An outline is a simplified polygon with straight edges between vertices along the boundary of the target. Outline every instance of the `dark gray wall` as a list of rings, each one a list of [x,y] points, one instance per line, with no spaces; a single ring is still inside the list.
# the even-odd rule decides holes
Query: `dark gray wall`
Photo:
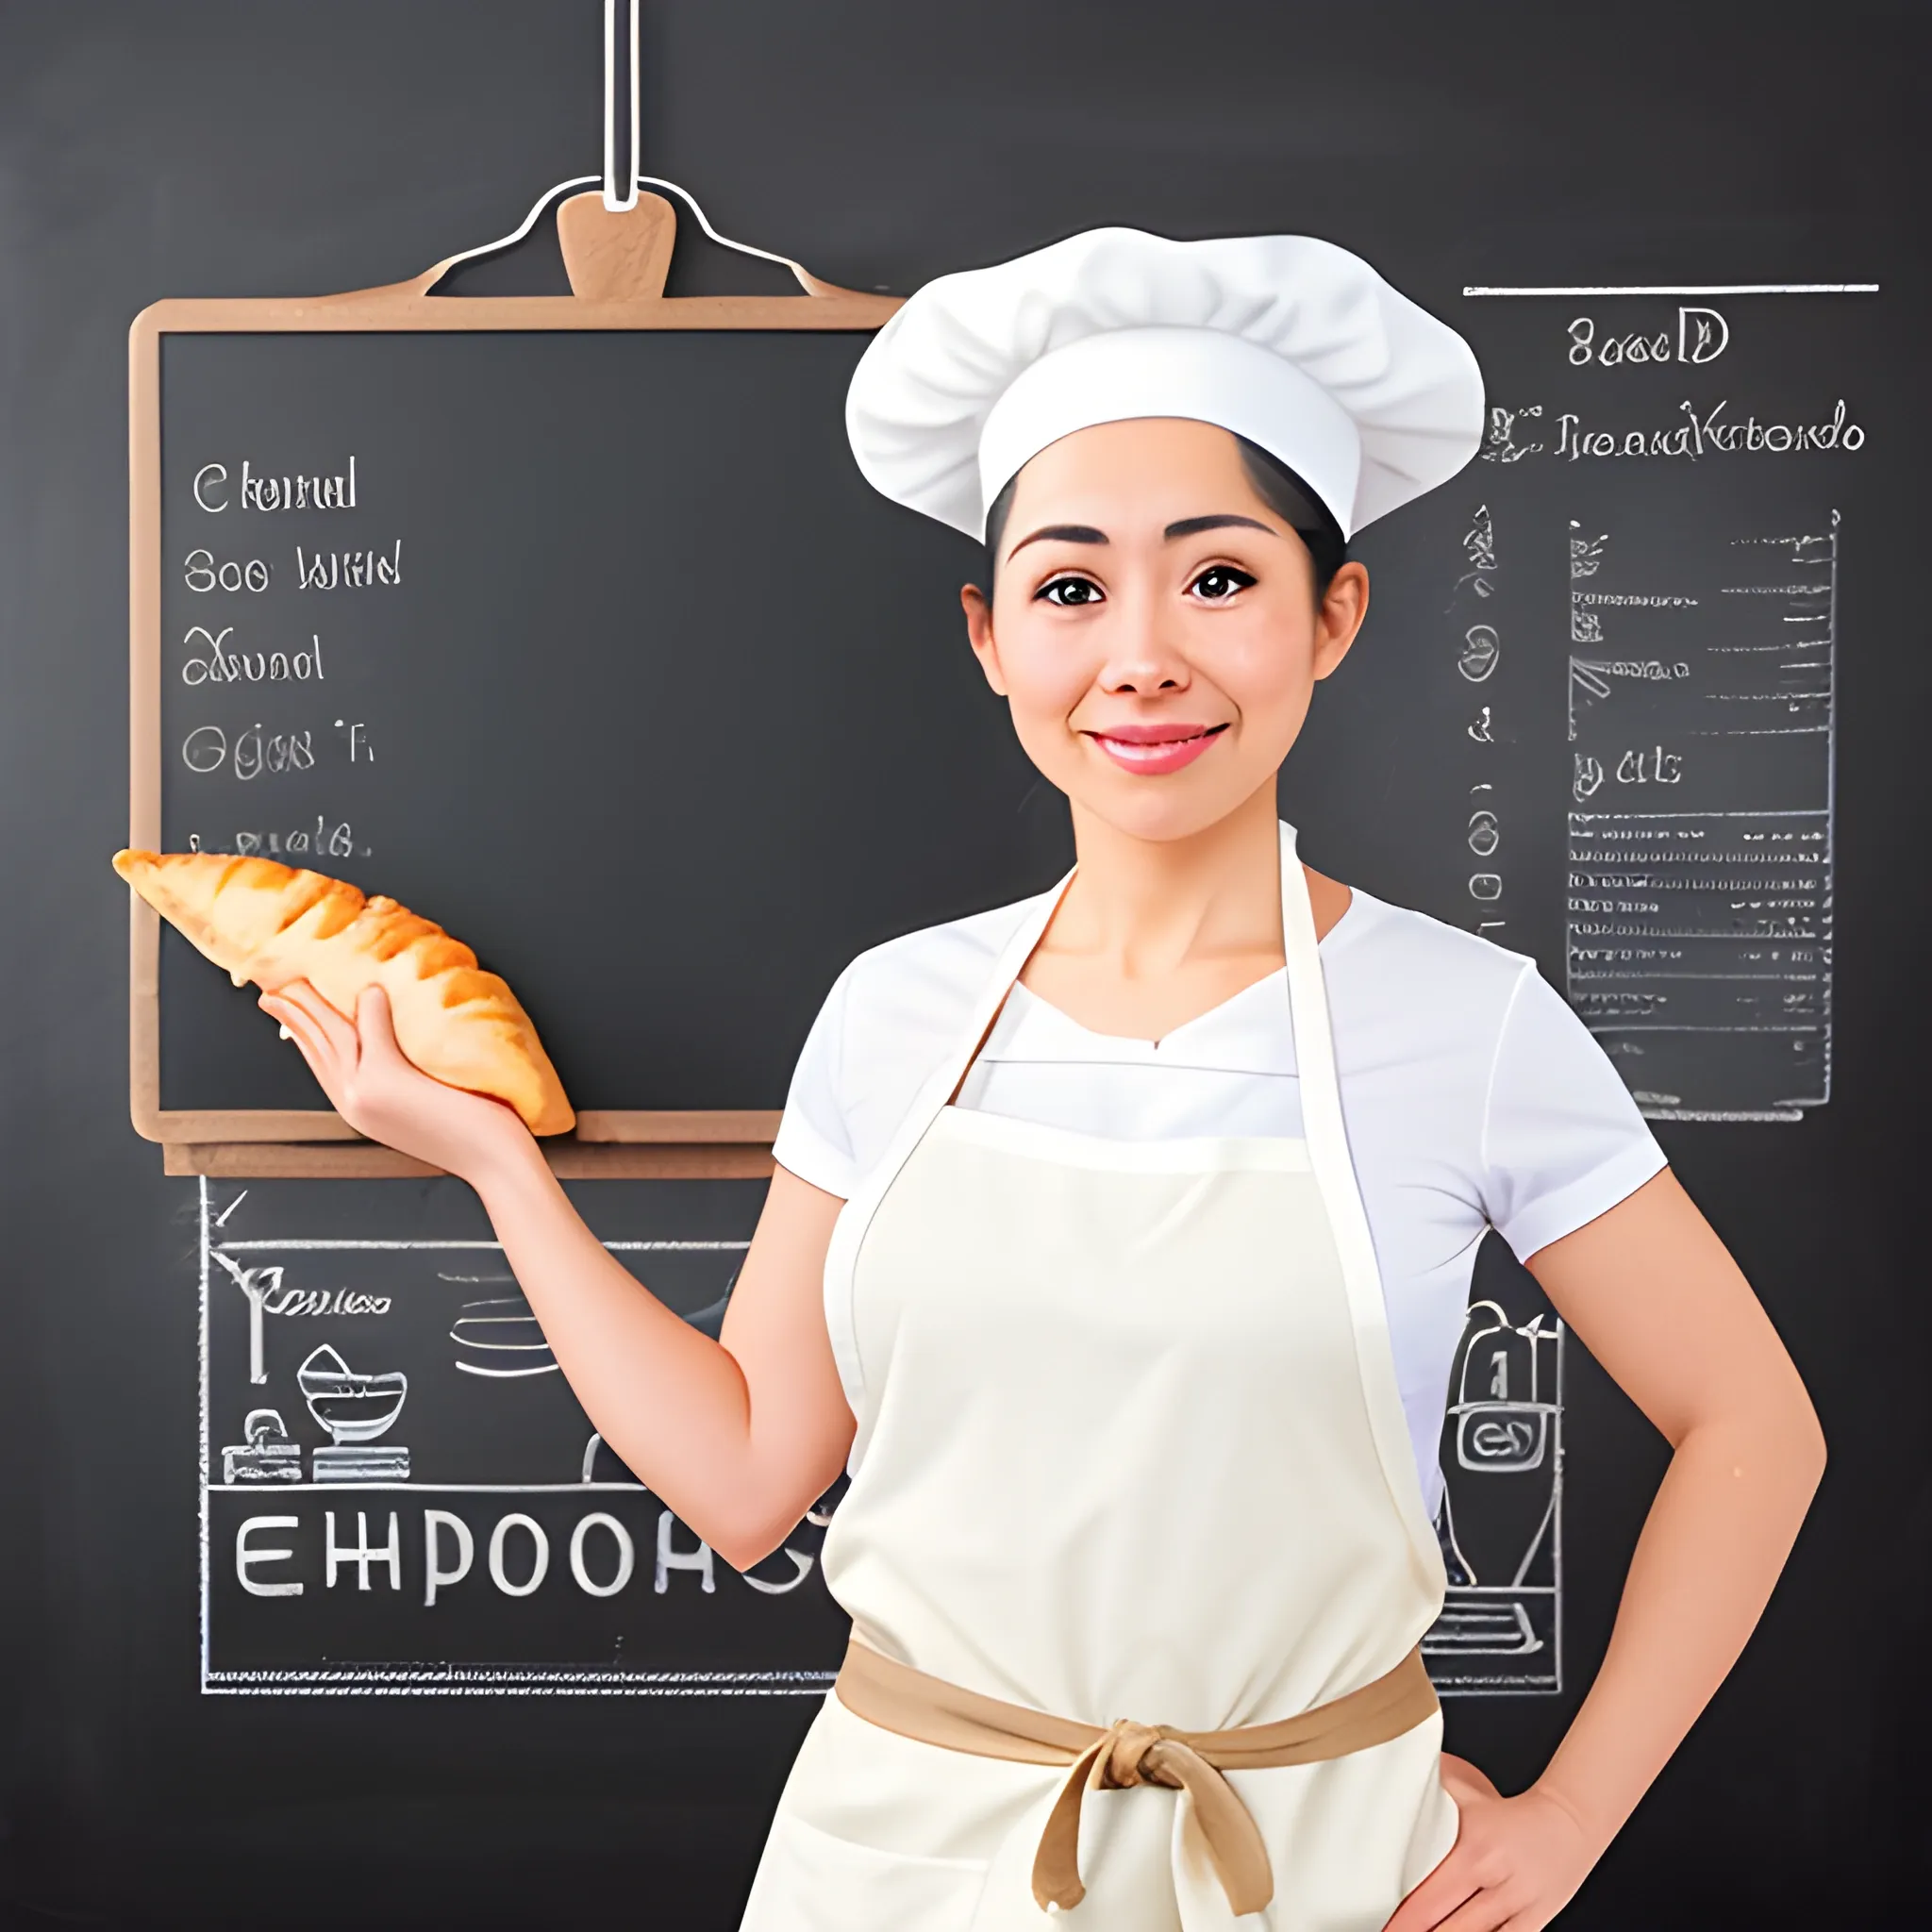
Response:
[[[4,1199],[5,1829],[0,1896],[18,1924],[553,1924],[616,1910],[676,1927],[729,1927],[802,1711],[622,1700],[222,1701],[197,1694],[192,1194],[125,1126],[125,901],[102,862],[125,836],[125,325],[157,296],[307,293],[392,280],[509,226],[542,187],[598,166],[599,10],[591,0],[235,0],[0,8],[0,1199]],[[694,187],[725,230],[783,246],[835,281],[895,289],[1108,220],[1191,234],[1289,227],[1335,236],[1432,300],[1465,283],[1881,279],[1900,345],[1924,328],[1923,10],[1907,5],[1346,5],[983,0],[953,8],[710,0],[650,9],[644,162]],[[1928,1087],[1922,974],[1928,661],[1908,574],[1923,543],[1907,491],[1872,520],[1842,656],[1838,1096],[1803,1128],[1667,1127],[1673,1160],[1759,1286],[1820,1398],[1835,1457],[1816,1518],[1753,1649],[1564,1922],[1597,1928],[1893,1923],[1925,1890],[1923,1690],[1932,1528],[1918,1117]],[[1571,1527],[1574,1676],[1599,1657],[1660,1445],[1592,1370],[1576,1376]],[[1451,1740],[1512,1780],[1530,1777],[1577,1700],[1458,1704]],[[1925,447],[1926,379],[1904,351],[1868,376],[1894,453]],[[554,252],[531,251],[467,287],[558,286]]]

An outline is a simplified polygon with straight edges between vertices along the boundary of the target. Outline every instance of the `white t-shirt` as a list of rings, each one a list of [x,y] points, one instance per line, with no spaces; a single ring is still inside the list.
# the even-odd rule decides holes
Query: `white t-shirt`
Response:
[[[1580,1021],[1527,958],[1359,891],[1322,944],[1345,1125],[1382,1277],[1399,1385],[1429,1513],[1441,1500],[1437,1450],[1478,1244],[1492,1224],[1523,1258],[1614,1207],[1666,1163],[1621,1078]],[[1299,1091],[1283,969],[1155,1041],[1096,1034],[1017,985],[961,1091],[958,1105],[1068,1129],[1136,1141],[1199,1136],[1302,1136]],[[834,984],[801,1053],[774,1151],[779,1163],[815,1187],[850,1199],[942,1058],[961,1049],[971,1008],[1004,944],[1038,901],[1026,901],[907,935],[858,956]]]

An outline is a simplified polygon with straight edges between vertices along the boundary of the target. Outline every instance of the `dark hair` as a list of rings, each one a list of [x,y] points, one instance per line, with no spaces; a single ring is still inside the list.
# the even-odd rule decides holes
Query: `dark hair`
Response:
[[[1323,599],[1332,579],[1347,558],[1346,541],[1333,514],[1289,465],[1249,440],[1232,432],[1248,479],[1262,502],[1294,530],[1310,554],[1316,599]],[[989,593],[996,572],[998,556],[1018,477],[1018,472],[1004,484],[988,510],[985,535]]]

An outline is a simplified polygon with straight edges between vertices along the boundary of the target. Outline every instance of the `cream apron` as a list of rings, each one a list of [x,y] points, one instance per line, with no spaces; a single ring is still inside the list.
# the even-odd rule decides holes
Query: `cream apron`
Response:
[[[1046,896],[1002,954],[961,1037],[836,1225],[825,1269],[826,1321],[857,1424],[849,1487],[824,1540],[824,1576],[863,1644],[952,1685],[1091,1725],[1134,1722],[1211,1731],[1286,1719],[1369,1684],[1400,1663],[1440,1612],[1446,1580],[1405,1429],[1372,1241],[1345,1140],[1321,961],[1292,828],[1281,827],[1283,943],[1306,1138],[1120,1141],[960,1108],[948,1103],[1066,888]],[[1440,1780],[1440,1715],[1387,1742],[1318,1763],[1225,1774],[1259,1828],[1273,1870],[1273,1903],[1234,1919],[1182,1793],[1158,1784],[1088,1792],[1078,1828],[1085,1901],[1069,1912],[1043,1913],[1029,1886],[1034,1855],[1064,1773],[924,1743],[865,1722],[829,1695],[785,1786],[742,1924],[743,1932],[1041,1932],[1056,1921],[1102,1932],[1378,1932],[1399,1900],[1454,1843],[1457,1815]]]

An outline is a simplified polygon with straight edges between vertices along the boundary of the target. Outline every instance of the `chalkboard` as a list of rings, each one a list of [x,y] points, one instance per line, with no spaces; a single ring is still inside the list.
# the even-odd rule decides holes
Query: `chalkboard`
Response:
[[[822,1695],[837,1671],[847,1629],[816,1568],[841,1479],[767,1558],[741,1575],[618,1463],[578,1407],[493,1240],[406,1196],[363,1203],[345,1233],[310,1184],[196,1181],[193,1237],[202,1328],[202,1688],[218,1695],[505,1695],[576,1690],[603,1695]],[[1441,1455],[1450,1499],[1441,1523],[1451,1594],[1423,1653],[1443,1695],[1550,1693],[1562,1690],[1564,1334],[1524,1274],[1497,1257],[1486,1267],[1456,1360]],[[748,1241],[737,1205],[687,1206],[675,1220],[601,1181],[589,1211],[610,1250],[688,1321],[715,1336]]]
[[[137,632],[137,718],[157,681],[160,841],[165,848],[258,853],[352,877],[475,938],[529,1007],[593,1140],[769,1140],[803,1033],[833,975],[866,944],[1040,888],[1067,858],[1065,832],[961,645],[955,591],[979,560],[964,540],[883,502],[859,480],[840,437],[841,393],[867,336],[849,329],[435,330],[361,328],[242,334],[249,305],[200,305],[191,331],[158,309],[159,393],[133,400],[159,421],[158,639]],[[1829,1095],[1833,928],[1833,739],[1840,544],[1858,536],[1863,288],[1756,287],[1560,293],[1464,289],[1455,317],[1476,342],[1494,401],[1483,454],[1460,480],[1363,544],[1405,641],[1379,616],[1352,689],[1376,708],[1375,734],[1428,796],[1422,821],[1462,829],[1455,874],[1422,879],[1414,902],[1527,951],[1561,933],[1560,980],[1653,1115],[1790,1121]],[[252,1007],[168,931],[158,968],[159,1102],[137,1092],[137,1119],[178,1142],[339,1129]]]
[[[822,989],[861,944],[1036,886],[1064,824],[1024,806],[1039,795],[957,637],[955,589],[971,546],[894,512],[859,485],[836,436],[840,396],[863,336],[815,332],[370,333],[169,336],[162,341],[162,555],[187,559],[162,590],[163,637],[199,635],[161,699],[163,822],[173,845],[290,852],[290,832],[231,829],[211,812],[280,784],[318,826],[290,857],[342,826],[346,872],[394,850],[392,877],[504,929],[503,954],[588,1108],[774,1107]],[[1322,754],[1375,742],[1384,808],[1421,827],[1402,897],[1502,943],[1538,952],[1654,1117],[1791,1124],[1830,1098],[1834,729],[1840,543],[1862,521],[1870,288],[1495,290],[1466,286],[1452,311],[1477,345],[1493,399],[1481,452],[1459,478],[1367,538],[1375,625],[1324,699],[1283,781],[1291,808],[1333,824],[1360,781]],[[205,1680],[211,1690],[400,1687],[822,1690],[838,1659],[839,1624],[811,1568],[820,1524],[808,1522],[764,1573],[738,1579],[596,1449],[488,1241],[308,1232],[300,1198],[202,1183],[199,1245],[210,1352]],[[1441,1447],[1451,1599],[1424,1653],[1444,1694],[1555,1694],[1564,1690],[1564,1333],[1520,1269],[1493,1254],[1469,1315]],[[182,946],[162,954],[162,1096],[181,1107],[291,1106],[307,1078],[252,1008]],[[270,770],[263,685],[201,668],[278,650],[295,698],[307,651],[347,721],[299,770]],[[668,1240],[605,1238],[694,1319],[716,1322],[741,1243],[686,1226]],[[339,1387],[396,1405],[367,1440],[325,1441]],[[202,538],[234,527],[293,546],[291,567],[216,557]],[[814,612],[820,654],[787,649],[783,623]],[[330,449],[327,466],[218,456]],[[282,520],[364,536],[304,545]],[[650,437],[679,455],[651,473],[631,456]],[[369,542],[378,486],[394,493],[382,543]],[[202,598],[258,637],[213,633]],[[932,841],[974,861],[939,870]],[[265,508],[297,491],[330,508]]]
[[[956,592],[979,561],[967,541],[884,501],[859,479],[841,441],[842,394],[881,302],[841,298],[633,305],[642,326],[613,327],[608,304],[375,300],[313,334],[288,304],[161,304],[136,324],[135,439],[158,431],[158,553],[141,558],[134,652],[138,736],[154,717],[161,848],[261,854],[380,890],[473,941],[528,1007],[591,1140],[769,1141],[804,1032],[833,976],[865,945],[1044,884],[1065,845],[1064,826],[1024,806],[1040,789],[964,646]],[[154,998],[137,1001],[136,1119],[157,1137],[188,1143],[339,1133],[306,1071],[240,993],[166,929]],[[536,308],[594,316],[597,327],[513,328]],[[158,1102],[144,1049],[158,1035]],[[158,350],[155,393],[139,373]]]
[[[1374,582],[1364,636],[1319,691],[1281,784],[1311,863],[1353,884],[1529,952],[1591,1013],[1687,1189],[1738,1257],[1819,1404],[1831,1467],[1770,1610],[1737,1669],[1558,1923],[1569,1932],[1909,1924],[1931,1884],[1921,1666],[1932,1600],[1920,1134],[1932,658],[1920,645],[1920,455],[1932,438],[1923,339],[1924,9],[1845,0],[1824,19],[1711,1],[646,8],[644,163],[689,185],[724,229],[808,260],[836,283],[891,296],[1103,222],[1181,236],[1304,232],[1358,251],[1472,339],[1501,418],[1484,456],[1357,544]],[[291,1151],[344,1164],[378,1150],[325,1144],[291,1050],[206,961],[155,949],[152,1116],[165,1148],[129,1131],[127,839],[290,828],[164,801],[161,708],[183,682],[193,593],[160,536],[162,472],[190,456],[395,491],[335,429],[269,450],[250,425],[198,454],[157,434],[151,525],[128,546],[128,324],[156,302],[308,307],[277,338],[229,324],[159,333],[150,371],[158,433],[164,382],[255,358],[410,351],[405,330],[325,328],[326,291],[360,290],[503,233],[550,184],[595,168],[601,10],[590,0],[8,8],[0,26],[0,1920],[97,1926],[512,1928],[640,1912],[680,1932],[728,1932],[839,1637],[815,1566],[783,1595],[712,1566],[591,1440],[554,1373],[482,1376],[529,1340],[475,1197],[458,1182],[270,1177]],[[1536,1776],[1604,1658],[1632,1548],[1668,1452],[1495,1241],[1481,1257],[1441,1444],[1460,1560],[1430,1660],[1450,1746],[1510,1790]],[[1065,858],[1065,824],[975,680],[954,601],[973,546],[901,518],[896,702],[942,699],[1003,821],[935,822],[931,887],[958,904],[900,907],[891,919],[941,917],[1049,881]],[[706,1158],[747,1178],[565,1178],[598,1237],[694,1319],[713,1317],[760,1208],[772,1088],[618,1093],[634,1123],[659,1102],[736,1115]],[[784,272],[703,245],[688,220],[666,300],[784,305],[741,333],[813,409],[828,562],[891,517],[841,467],[837,360],[877,319],[835,328]],[[643,329],[588,339],[546,223],[431,296],[439,325],[491,303],[532,304],[508,328],[426,330],[427,346],[513,358],[520,382],[643,353]],[[436,502],[394,504],[403,582],[303,595],[284,574],[258,607],[323,617],[258,636],[347,676],[391,595],[437,600],[398,649],[466,641],[425,574]],[[406,898],[461,932],[527,991],[546,1033],[581,1061],[517,908],[443,901],[472,858],[386,824],[358,881]],[[1670,895],[1594,856],[1668,829],[1667,850],[1712,850],[1694,814],[1729,817],[1742,881]],[[395,1406],[381,1434],[340,1442],[326,1426],[335,1373]],[[129,593],[152,595],[153,704],[129,739]],[[840,960],[783,961],[769,993],[799,1027]],[[469,1568],[429,1591],[427,1518],[458,1519]],[[828,663],[855,648],[823,601],[794,636]],[[1778,750],[1699,715],[1785,708]],[[579,1141],[576,1173],[691,1142]],[[222,1116],[216,1140],[182,1141],[168,1108]],[[583,1036],[603,1051],[630,1024],[619,996]],[[295,514],[206,519],[277,531],[291,563]],[[818,401],[778,358],[824,354]],[[461,1537],[434,1525],[438,1572],[461,1568]],[[253,1380],[251,1294],[260,1297],[264,1381]],[[1876,282],[1876,293],[1740,291]]]

